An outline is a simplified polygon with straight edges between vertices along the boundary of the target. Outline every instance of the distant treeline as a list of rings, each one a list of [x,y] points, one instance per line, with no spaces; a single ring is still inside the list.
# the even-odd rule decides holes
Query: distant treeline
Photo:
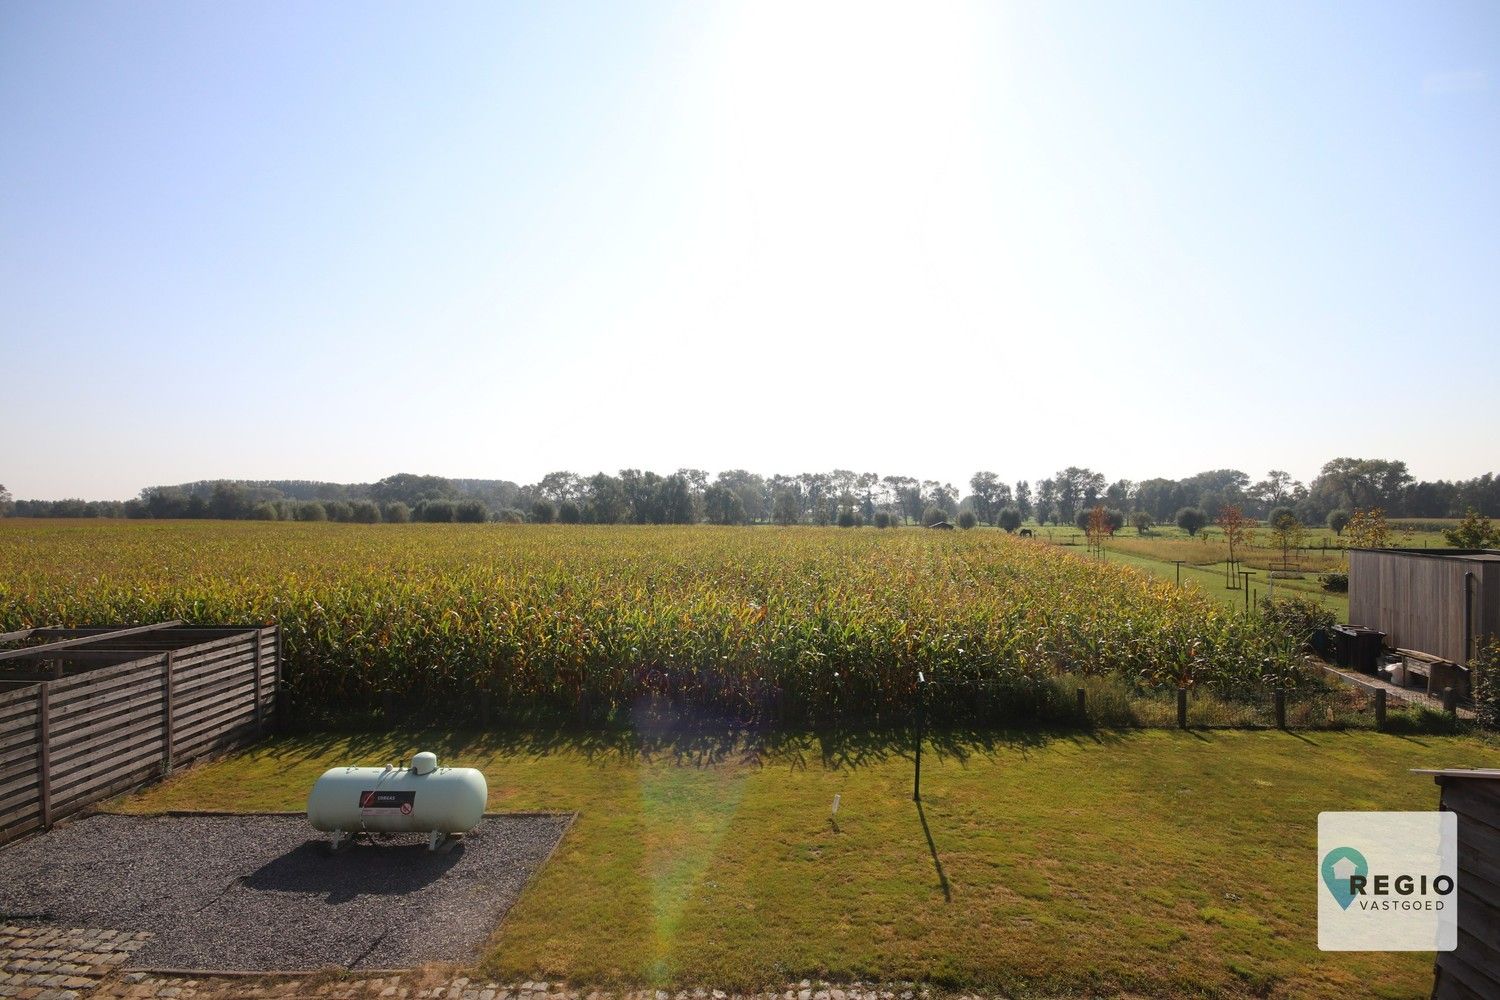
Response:
[[[217,480],[146,488],[138,498],[126,501],[86,501],[76,498],[56,501],[19,500],[8,503],[13,516],[58,517],[110,517],[156,519],[191,519],[341,521],[359,523],[404,522],[415,520],[480,522],[497,519],[514,507],[520,492],[515,483],[491,480],[452,480],[440,477],[401,474],[370,484],[344,484],[296,480],[266,481]],[[0,486],[0,511],[9,498]]]
[[[743,470],[728,470],[712,478],[702,470],[682,469],[667,475],[633,469],[587,476],[556,471],[527,486],[503,480],[456,479],[403,473],[364,485],[302,481],[207,481],[149,488],[130,501],[12,500],[0,486],[0,510],[16,516],[316,520],[360,522],[459,521],[670,524],[689,523],[922,524],[967,514],[984,523],[1074,523],[1079,514],[1099,504],[1169,524],[1184,507],[1200,510],[1211,520],[1228,504],[1262,519],[1273,509],[1288,508],[1305,524],[1322,524],[1333,511],[1381,507],[1389,517],[1459,517],[1469,510],[1500,517],[1500,481],[1493,472],[1465,481],[1416,481],[1402,461],[1339,458],[1326,463],[1312,483],[1304,484],[1275,469],[1258,481],[1236,469],[1211,470],[1183,479],[1115,480],[1087,468],[1067,467],[1048,479],[1009,482],[990,471],[975,472],[964,491],[947,482],[849,471],[764,476]]]

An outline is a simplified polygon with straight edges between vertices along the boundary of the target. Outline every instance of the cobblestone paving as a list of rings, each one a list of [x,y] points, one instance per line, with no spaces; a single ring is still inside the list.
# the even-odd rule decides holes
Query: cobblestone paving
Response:
[[[751,994],[731,994],[721,990],[698,989],[683,991],[602,991],[546,982],[508,984],[465,977],[449,969],[430,967],[379,976],[336,972],[290,975],[214,976],[173,975],[143,971],[127,971],[132,955],[150,940],[150,933],[0,923],[0,997],[27,1000],[275,1000],[313,996],[322,1000],[548,1000],[933,1000],[927,989],[913,984],[868,985],[859,983],[839,985],[805,980],[780,990]],[[949,1000],[989,1000],[979,996],[949,997]]]
[[[420,970],[395,976],[373,977],[276,977],[229,979],[220,977],[196,979],[156,976],[145,973],[129,973],[102,985],[94,996],[137,1000],[168,998],[175,1000],[222,1000],[239,997],[260,999],[296,997],[337,998],[399,998],[403,1000],[930,1000],[927,990],[908,984],[886,987],[871,987],[860,984],[841,986],[805,981],[783,990],[752,994],[730,994],[720,990],[610,992],[576,988],[561,983],[529,982],[510,985],[462,977],[451,979]],[[959,997],[952,1000],[988,1000],[982,997]]]
[[[0,997],[16,997],[25,1000],[73,1000],[94,989],[128,960],[133,953],[147,943],[151,935],[100,929],[82,929],[0,923]]]

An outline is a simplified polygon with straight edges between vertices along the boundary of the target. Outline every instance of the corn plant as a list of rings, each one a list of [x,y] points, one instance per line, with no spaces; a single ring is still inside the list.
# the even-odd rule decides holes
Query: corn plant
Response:
[[[708,719],[895,722],[908,718],[922,671],[932,711],[958,719],[1022,708],[1058,674],[1111,676],[1140,691],[1199,685],[1226,696],[1265,690],[1268,658],[1277,684],[1297,684],[1301,675],[1284,637],[1188,588],[995,532],[956,533],[788,528],[213,522],[105,522],[0,520],[0,630],[46,625],[134,624],[164,620],[282,627],[286,692],[299,722],[320,724],[418,715],[452,725],[489,717],[609,717],[661,705]]]

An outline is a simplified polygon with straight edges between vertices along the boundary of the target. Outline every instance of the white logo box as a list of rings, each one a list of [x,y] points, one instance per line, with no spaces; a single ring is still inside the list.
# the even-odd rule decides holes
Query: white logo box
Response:
[[[1318,898],[1318,941],[1321,951],[1451,951],[1457,947],[1458,908],[1457,887],[1457,815],[1451,812],[1326,812],[1320,813],[1316,879]]]

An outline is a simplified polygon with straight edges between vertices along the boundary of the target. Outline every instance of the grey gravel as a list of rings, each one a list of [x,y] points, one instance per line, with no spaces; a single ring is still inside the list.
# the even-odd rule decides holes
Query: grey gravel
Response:
[[[331,854],[326,836],[313,831],[302,816],[135,817],[95,815],[16,843],[0,852],[0,916],[152,933],[156,936],[133,957],[141,967],[217,970],[294,970],[326,968],[401,968],[425,962],[471,960],[557,843],[570,820],[567,816],[486,816],[477,830],[447,852],[428,853],[424,837],[396,836]]]

